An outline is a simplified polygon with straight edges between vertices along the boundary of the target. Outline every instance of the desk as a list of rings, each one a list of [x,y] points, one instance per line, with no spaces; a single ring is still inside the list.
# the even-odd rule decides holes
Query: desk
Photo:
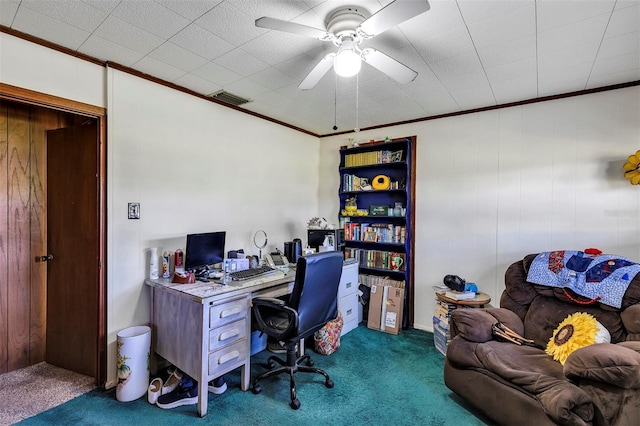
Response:
[[[228,285],[212,283],[178,284],[171,283],[169,279],[145,280],[151,289],[152,331],[152,342],[154,351],[198,382],[198,412],[201,417],[207,415],[208,382],[241,366],[241,390],[249,390],[250,374],[251,319],[250,300],[255,297],[279,297],[291,293],[295,278],[295,271],[291,270],[285,274],[279,273],[279,278],[271,281],[272,277],[263,279],[234,282]]]

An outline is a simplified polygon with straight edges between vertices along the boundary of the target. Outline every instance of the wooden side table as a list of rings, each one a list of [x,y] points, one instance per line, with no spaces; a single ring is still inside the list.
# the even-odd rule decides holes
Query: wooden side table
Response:
[[[491,297],[487,293],[479,292],[473,299],[459,300],[448,298],[444,294],[436,293],[437,298],[448,303],[454,304],[458,307],[478,307],[483,308],[487,304],[491,302]]]

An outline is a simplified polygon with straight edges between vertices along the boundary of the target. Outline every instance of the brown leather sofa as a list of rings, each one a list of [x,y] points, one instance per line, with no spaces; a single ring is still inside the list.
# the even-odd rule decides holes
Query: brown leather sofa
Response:
[[[453,311],[450,320],[452,339],[448,345],[444,371],[445,384],[454,392],[498,424],[511,425],[640,425],[640,274],[636,275],[627,287],[619,309],[586,299],[560,288],[527,283],[527,273],[536,254],[531,254],[510,266],[505,275],[505,288],[500,301],[500,308],[460,309]],[[571,313],[588,312],[609,330],[612,343],[599,343],[580,348],[570,354],[564,365],[543,351],[557,326]],[[494,337],[491,326],[498,321],[525,338],[532,339],[537,347],[516,344]]]

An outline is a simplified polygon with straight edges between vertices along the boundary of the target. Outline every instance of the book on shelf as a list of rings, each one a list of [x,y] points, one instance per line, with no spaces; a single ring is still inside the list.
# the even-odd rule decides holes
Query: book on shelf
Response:
[[[455,290],[450,290],[445,292],[445,297],[455,300],[468,300],[472,299],[476,297],[476,293],[468,291],[464,292],[454,291]]]

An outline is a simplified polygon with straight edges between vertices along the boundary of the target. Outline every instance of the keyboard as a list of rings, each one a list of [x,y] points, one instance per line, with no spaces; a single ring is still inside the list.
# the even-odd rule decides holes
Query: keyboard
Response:
[[[276,269],[265,265],[258,267],[239,271],[231,272],[229,275],[233,281],[240,281],[258,278],[262,276],[271,274],[279,271]]]

